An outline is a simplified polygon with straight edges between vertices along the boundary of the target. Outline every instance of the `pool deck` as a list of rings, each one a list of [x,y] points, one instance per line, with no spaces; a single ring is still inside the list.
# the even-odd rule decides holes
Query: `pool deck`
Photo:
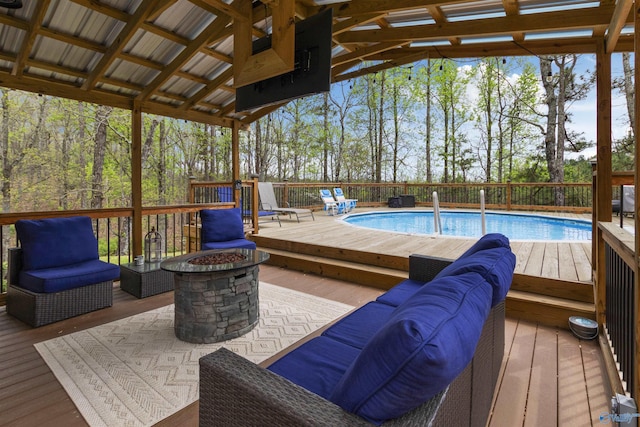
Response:
[[[315,222],[306,217],[299,224],[294,220],[283,219],[281,228],[274,222],[260,223],[259,236],[272,239],[317,245],[324,245],[347,250],[365,251],[379,254],[406,257],[415,253],[453,259],[458,257],[478,239],[472,238],[419,235],[366,229],[350,225],[340,220],[340,216],[330,216],[319,210],[315,214]],[[591,241],[535,241],[513,240],[511,245],[517,259],[515,272],[520,274],[575,282],[592,283]],[[559,213],[533,213],[537,215],[555,216],[576,219],[591,219],[590,215]],[[358,208],[353,212],[384,211],[396,212],[399,210],[386,208],[380,209]]]

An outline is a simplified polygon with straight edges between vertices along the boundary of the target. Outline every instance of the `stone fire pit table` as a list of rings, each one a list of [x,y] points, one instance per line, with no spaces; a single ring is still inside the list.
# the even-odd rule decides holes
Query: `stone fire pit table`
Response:
[[[248,249],[228,249],[226,250],[210,250],[187,254],[162,261],[160,268],[174,273],[175,327],[175,335],[181,340],[194,343],[211,343],[230,339],[243,335],[255,327],[259,318],[258,277],[259,265],[269,259],[269,254],[263,251]]]

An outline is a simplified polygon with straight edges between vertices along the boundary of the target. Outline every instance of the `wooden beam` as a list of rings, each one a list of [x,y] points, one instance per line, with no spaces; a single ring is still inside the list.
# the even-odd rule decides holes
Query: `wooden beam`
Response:
[[[258,53],[253,54],[251,34],[253,8],[250,0],[242,0],[241,10],[251,18],[246,22],[234,22],[234,87],[239,87],[254,83],[258,81],[277,76],[294,70],[295,54],[295,0],[279,0],[278,6],[274,8],[272,17],[273,31],[271,43],[271,48]]]
[[[431,6],[440,6],[468,2],[468,0],[429,0],[428,2],[423,0],[352,0],[318,7],[317,13],[323,11],[328,8],[332,8],[334,18],[352,17],[354,16],[375,13],[387,14],[391,12],[424,8],[427,4]]]
[[[187,110],[193,107],[197,103],[203,99],[212,92],[216,90],[230,80],[233,76],[233,67],[229,67],[229,68],[221,73],[218,77],[211,81],[201,89],[186,102],[182,103],[184,104],[178,108],[182,110]]]
[[[578,15],[574,10],[562,11],[547,14],[534,15],[528,15],[510,16],[450,23],[438,25],[422,25],[383,29],[354,31],[342,34],[337,38],[342,43],[365,43],[372,40],[380,42],[401,41],[414,41],[441,40],[445,38],[458,37],[483,37],[508,35],[514,32],[536,32],[565,30],[569,27],[573,29],[589,28],[595,25],[609,24],[608,18],[613,12],[613,8],[604,6],[599,8],[583,9]]]
[[[640,211],[640,191],[635,191],[635,212],[634,216],[635,234],[635,244],[634,251],[635,255],[634,272],[634,297],[635,304],[634,311],[636,316],[635,333],[635,350],[633,358],[633,365],[635,368],[634,388],[631,392],[637,402],[640,398],[640,369],[636,368],[640,365],[640,256],[639,252],[640,246],[640,219],[639,215]],[[636,190],[640,188],[640,149],[638,149],[638,123],[640,123],[640,97],[636,94],[634,101],[635,126],[634,137],[634,147],[636,147],[634,158],[634,182]],[[639,2],[635,0],[634,15],[633,13],[635,31],[634,32],[634,74],[636,82],[640,82],[640,17]]]
[[[228,4],[220,0],[200,0],[207,4],[216,10],[221,12],[229,16],[235,20],[235,24],[240,21],[245,22],[249,21],[250,17],[242,13],[242,11],[237,8],[233,5]]]
[[[106,71],[116,58],[118,54],[122,51],[138,30],[139,26],[143,22],[154,12],[159,0],[143,0],[129,20],[108,49],[104,54],[98,63],[92,70],[88,77],[83,84],[82,89],[88,90],[94,87],[99,78],[103,76]]]
[[[12,69],[12,74],[16,76],[22,75],[26,63],[30,55],[37,36],[50,2],[50,0],[43,0],[31,18],[29,25],[29,29],[20,46],[18,55]]]
[[[615,8],[613,15],[605,36],[605,52],[613,52],[619,38],[622,29],[628,20],[632,5],[632,1],[618,1]]]
[[[202,46],[206,45],[210,39],[214,39],[221,33],[225,31],[225,29],[232,20],[227,16],[221,16],[216,19],[192,41],[189,45],[185,47],[171,63],[167,65],[163,71],[146,87],[144,91],[139,94],[137,98],[142,101],[145,101],[169,79],[178,70],[198,52],[201,50]]]
[[[340,65],[348,62],[361,60],[366,57],[370,55],[386,51],[400,47],[408,43],[409,42],[401,43],[397,43],[393,42],[391,43],[380,43],[365,47],[346,54],[344,54],[337,56],[332,59],[332,66]]]

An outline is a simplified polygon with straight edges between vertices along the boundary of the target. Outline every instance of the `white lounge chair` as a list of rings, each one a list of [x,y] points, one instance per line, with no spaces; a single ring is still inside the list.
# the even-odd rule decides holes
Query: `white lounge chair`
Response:
[[[347,199],[344,194],[341,188],[337,186],[334,190],[335,200],[340,203],[344,203],[346,207],[346,212],[348,212],[352,210],[356,207],[357,201],[357,199]]]
[[[347,206],[345,202],[339,202],[335,200],[331,192],[327,189],[320,189],[320,195],[322,200],[324,204],[324,210],[326,210],[329,215],[333,215],[346,213],[347,209]]]
[[[295,215],[298,222],[300,222],[300,217],[310,216],[314,220],[313,212],[309,209],[288,207],[284,208],[279,207],[275,195],[272,184],[271,182],[258,182],[258,190],[262,209],[275,212],[288,214],[290,218]]]

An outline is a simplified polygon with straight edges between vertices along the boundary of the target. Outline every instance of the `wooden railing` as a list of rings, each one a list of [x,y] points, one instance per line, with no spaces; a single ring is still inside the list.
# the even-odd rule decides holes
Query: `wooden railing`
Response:
[[[358,206],[367,207],[380,207],[388,205],[389,198],[405,195],[413,195],[417,206],[432,206],[433,193],[437,192],[441,208],[478,208],[480,203],[480,190],[484,191],[487,209],[510,210],[546,211],[581,213],[591,213],[592,199],[592,187],[590,183],[565,183],[561,184],[545,183],[475,183],[453,184],[420,183],[305,183],[273,182],[274,191],[280,205],[284,206],[288,203],[292,206],[320,210],[324,206],[320,197],[320,189],[331,189],[335,187],[341,187],[348,198],[358,199]],[[232,183],[190,181],[191,203],[220,201],[219,194],[221,188],[232,186]],[[255,180],[242,182],[242,200],[244,211],[251,208],[251,191],[255,191]],[[557,191],[561,193],[565,202],[561,205],[555,204]]]
[[[593,235],[595,269],[605,269],[596,274],[596,304],[601,331],[599,338],[610,383],[613,393],[627,394],[637,400],[638,383],[637,379],[639,358],[637,345],[638,333],[638,306],[637,302],[638,288],[638,269],[635,250],[635,236],[623,226],[623,216],[621,212],[619,226],[615,222],[593,221],[595,227]],[[613,173],[612,180],[614,186],[613,199],[619,199],[622,185],[633,185],[634,178],[633,173]],[[593,180],[597,179],[596,173]]]

